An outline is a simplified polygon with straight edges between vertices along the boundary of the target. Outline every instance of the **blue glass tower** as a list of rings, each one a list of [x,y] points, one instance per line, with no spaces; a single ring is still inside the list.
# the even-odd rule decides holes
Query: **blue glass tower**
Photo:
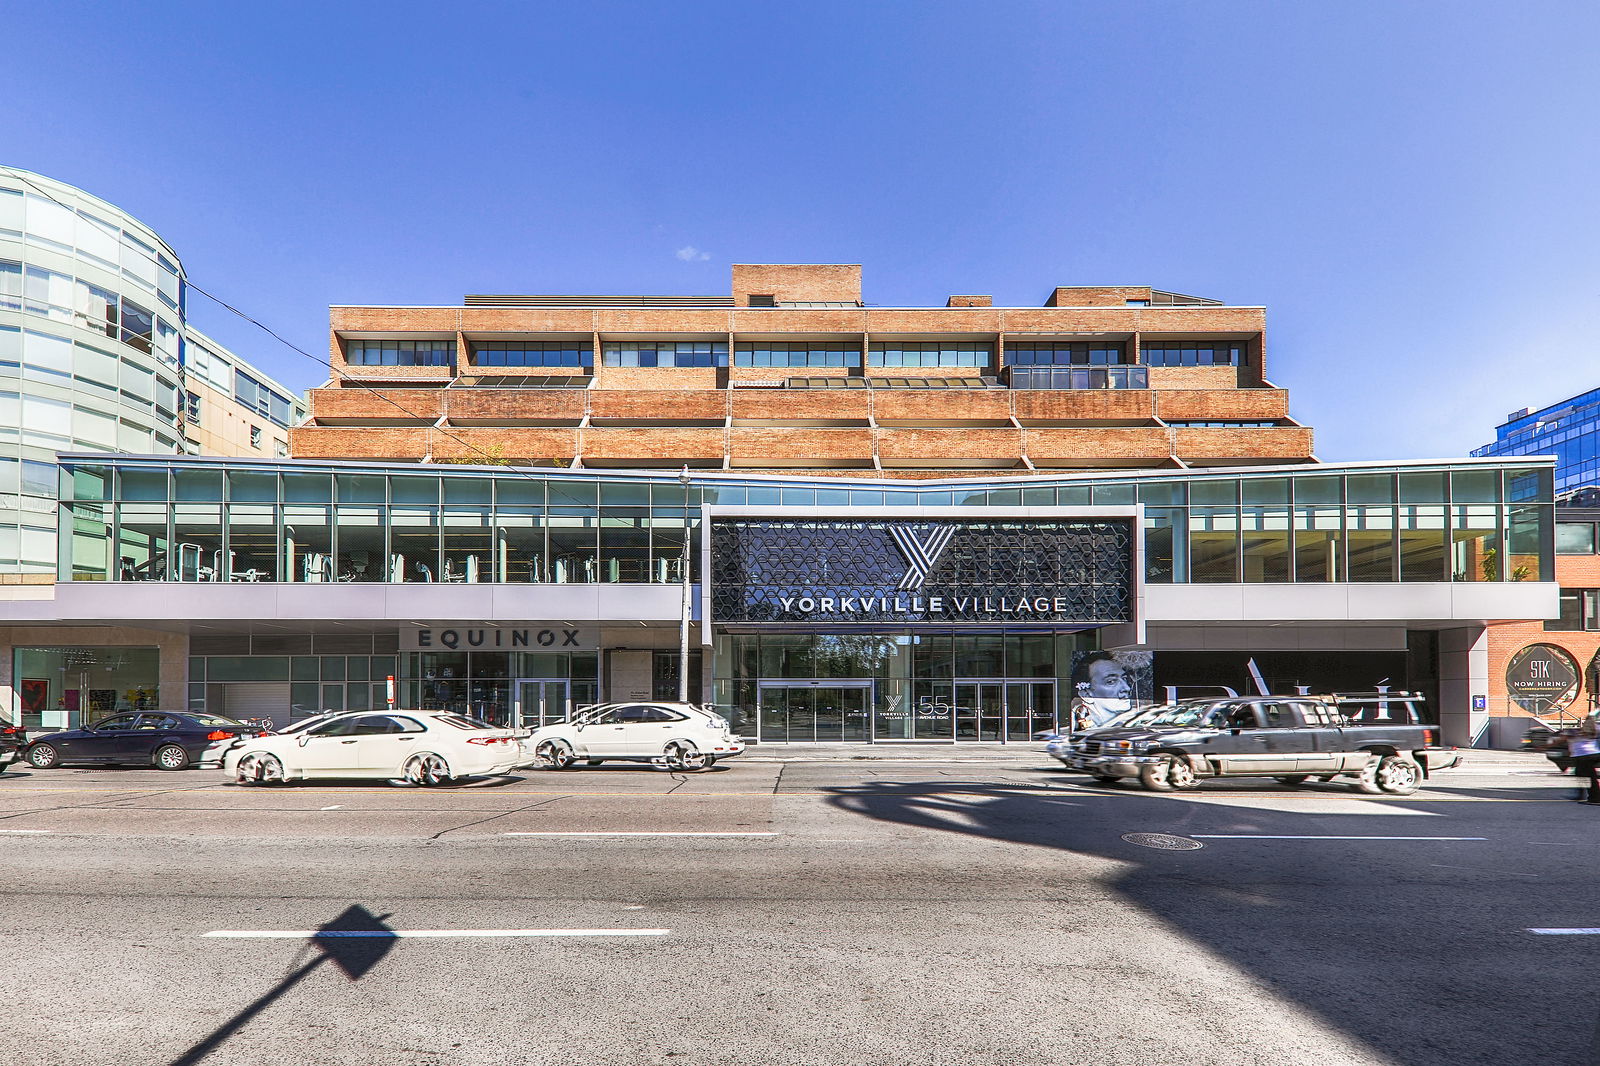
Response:
[[[1557,494],[1600,483],[1600,389],[1594,389],[1537,410],[1524,409],[1497,427],[1495,441],[1471,452],[1474,457],[1553,455],[1557,457],[1554,488]]]

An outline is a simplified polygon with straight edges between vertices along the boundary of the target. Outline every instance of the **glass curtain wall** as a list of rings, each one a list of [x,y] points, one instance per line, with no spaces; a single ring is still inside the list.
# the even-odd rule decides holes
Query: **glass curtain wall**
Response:
[[[1553,508],[1549,468],[1396,469],[1233,477],[1216,475],[1047,483],[887,489],[784,482],[705,482],[686,488],[673,480],[578,478],[514,473],[466,476],[379,472],[346,474],[262,467],[119,464],[114,461],[70,467],[62,481],[60,572],[61,580],[364,582],[666,583],[679,581],[686,537],[693,544],[701,503],[834,507],[913,505],[982,507],[1143,505],[1146,579],[1150,583],[1293,583],[1553,580]],[[689,551],[691,574],[697,569],[698,551]]]

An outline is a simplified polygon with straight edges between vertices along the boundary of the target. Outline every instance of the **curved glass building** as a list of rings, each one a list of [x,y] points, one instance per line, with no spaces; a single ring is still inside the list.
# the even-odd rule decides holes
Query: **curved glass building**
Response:
[[[302,409],[291,392],[209,341],[195,346],[186,313],[186,282],[180,257],[153,230],[103,199],[41,175],[0,166],[0,500],[0,574],[54,575],[57,451],[99,451],[147,454],[286,454],[287,429]],[[190,373],[190,362],[204,363],[204,373]]]

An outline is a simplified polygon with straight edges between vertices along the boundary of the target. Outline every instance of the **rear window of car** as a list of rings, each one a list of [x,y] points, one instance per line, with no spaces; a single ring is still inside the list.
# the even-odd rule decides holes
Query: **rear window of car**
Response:
[[[244,728],[244,723],[231,719],[204,714],[189,714],[190,719],[203,726],[218,728]]]
[[[442,722],[462,730],[478,730],[493,728],[488,723],[455,715],[438,715],[435,720]]]

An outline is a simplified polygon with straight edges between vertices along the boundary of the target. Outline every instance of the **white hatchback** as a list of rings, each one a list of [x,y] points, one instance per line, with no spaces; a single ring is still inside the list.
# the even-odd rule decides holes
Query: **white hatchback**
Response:
[[[711,767],[717,760],[740,754],[746,748],[742,739],[733,734],[726,718],[706,708],[687,703],[653,702],[601,704],[583,711],[569,721],[543,726],[521,741],[533,764],[545,769],[565,769],[581,759],[594,766],[609,760],[643,762],[679,770],[693,770]]]
[[[223,771],[241,784],[267,784],[318,777],[339,778],[397,779],[428,787],[467,777],[500,775],[510,772],[523,758],[512,730],[494,728],[463,716],[435,711],[391,711],[387,712],[352,712],[333,716],[306,729],[284,734],[274,734],[242,740],[224,754]]]

